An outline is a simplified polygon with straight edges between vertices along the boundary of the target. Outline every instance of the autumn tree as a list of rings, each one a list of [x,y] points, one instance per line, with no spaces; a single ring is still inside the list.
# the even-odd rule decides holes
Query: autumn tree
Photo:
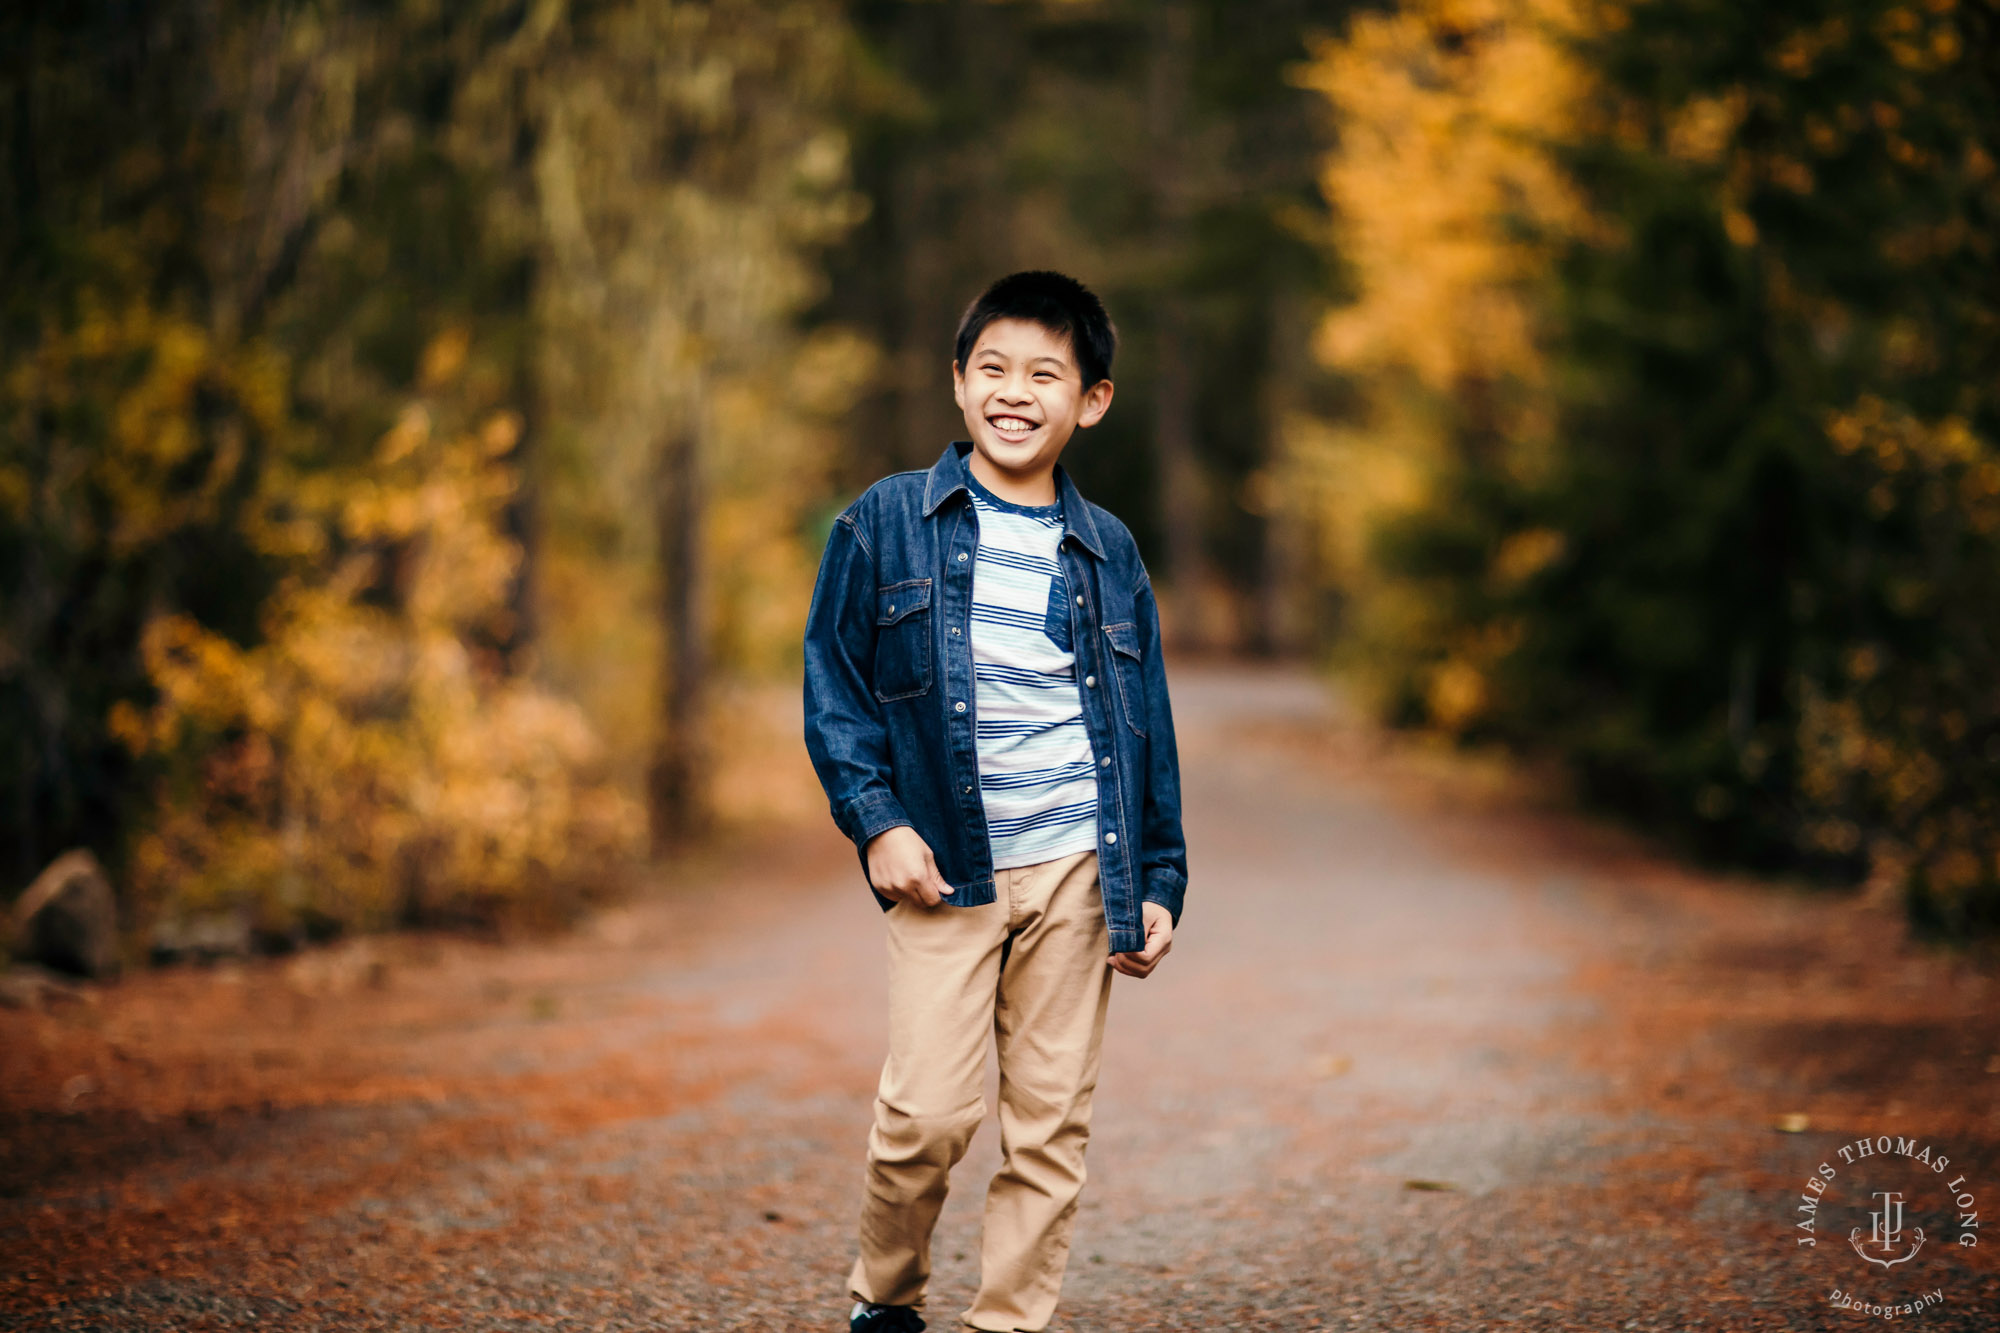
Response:
[[[1336,108],[1343,141],[1326,172],[1360,294],[1322,326],[1321,355],[1366,388],[1366,413],[1323,430],[1314,466],[1331,574],[1354,592],[1360,661],[1388,715],[1565,755],[1590,796],[1718,856],[1904,884],[1920,918],[1963,932],[2000,920],[2000,722],[1985,615],[2000,580],[1991,498],[2000,480],[1995,328],[1996,26],[1990,10],[1938,0],[1772,7],[1547,0],[1438,0],[1360,19],[1321,52],[1314,78]]]
[[[0,307],[0,556],[10,587],[0,634],[0,729],[10,760],[0,784],[16,885],[65,845],[110,852],[146,906],[249,907],[279,932],[309,914],[334,928],[447,915],[601,869],[626,827],[612,782],[633,791],[653,752],[655,832],[695,822],[704,667],[783,662],[818,553],[798,515],[824,493],[833,421],[874,364],[865,340],[792,319],[816,294],[812,252],[860,213],[829,104],[847,69],[845,26],[826,3],[291,6],[168,7],[141,25],[122,6],[25,7],[0,16],[0,247],[11,279]]]
[[[649,709],[634,718],[651,738],[642,761],[654,850],[664,852],[705,825],[705,705],[712,668],[768,665],[779,637],[801,622],[815,552],[798,542],[798,515],[821,496],[835,451],[824,432],[875,367],[870,349],[835,322],[814,332],[795,317],[821,293],[815,253],[859,219],[866,204],[848,188],[846,142],[831,116],[847,82],[850,53],[837,9],[816,0],[627,5],[583,9],[533,31],[469,83],[456,134],[496,178],[511,180],[500,218],[538,241],[531,304],[538,384],[556,451],[544,500],[555,569],[556,671],[591,698],[611,671],[629,677],[633,657],[654,662]],[[580,647],[621,612],[653,628],[652,644],[622,643],[622,661],[591,663]],[[533,146],[523,171],[511,172],[509,147],[525,133]],[[758,615],[755,606],[795,602],[797,617]],[[629,693],[608,706],[632,709]]]

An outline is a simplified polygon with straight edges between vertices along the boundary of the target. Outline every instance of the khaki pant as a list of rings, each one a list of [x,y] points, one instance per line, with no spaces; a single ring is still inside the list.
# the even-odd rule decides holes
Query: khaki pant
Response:
[[[1031,866],[996,871],[996,902],[973,907],[893,905],[886,914],[889,964],[890,1051],[882,1072],[867,1153],[867,1189],[860,1226],[860,1253],[848,1280],[856,1300],[921,1307],[930,1273],[930,1237],[947,1193],[949,1169],[961,1159],[986,1110],[982,1095],[986,1033],[995,1033],[1000,1069],[999,1115],[1003,1165],[989,1186],[984,1213],[980,1290],[962,1322],[983,1330],[1042,1330],[1053,1316],[1067,1265],[1112,978],[1096,851],[1083,851]]]

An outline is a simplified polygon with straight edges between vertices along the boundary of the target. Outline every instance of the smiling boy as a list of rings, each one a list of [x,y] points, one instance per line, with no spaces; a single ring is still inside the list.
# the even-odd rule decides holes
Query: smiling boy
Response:
[[[890,1039],[869,1134],[859,1253],[849,1276],[851,1330],[922,1330],[932,1233],[956,1165],[983,1117],[984,1043],[992,1032],[999,1057],[1002,1166],[986,1193],[979,1292],[960,1320],[980,1330],[1043,1330],[1053,1316],[1067,1264],[1113,972],[1147,978],[1170,948],[1187,886],[1177,756],[1153,590],[1129,530],[1080,494],[1058,459],[1075,432],[1100,422],[1111,404],[1115,331],[1099,300],[1073,278],[1040,270],[1003,277],[968,307],[957,332],[952,382],[971,439],[952,442],[933,466],[880,480],[836,518],[821,565],[805,631],[805,739],[837,824],[852,841],[887,927]]]

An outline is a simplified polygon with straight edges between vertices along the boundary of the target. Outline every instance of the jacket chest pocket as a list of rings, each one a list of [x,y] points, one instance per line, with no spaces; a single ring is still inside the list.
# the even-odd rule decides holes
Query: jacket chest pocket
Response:
[[[884,702],[921,695],[930,689],[933,674],[930,612],[932,580],[924,578],[880,586],[877,590],[876,638],[873,687],[877,699]]]
[[[1137,625],[1131,621],[1103,625],[1103,632],[1110,646],[1109,664],[1116,681],[1121,707],[1127,726],[1140,737],[1146,737],[1146,703],[1141,650]]]

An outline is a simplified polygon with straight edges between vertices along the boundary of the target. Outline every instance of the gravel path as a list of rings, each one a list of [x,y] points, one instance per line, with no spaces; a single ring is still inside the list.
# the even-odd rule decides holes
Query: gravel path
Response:
[[[2000,1219],[2000,996],[1992,971],[1908,942],[1891,908],[1680,870],[1621,835],[1536,807],[1502,771],[1375,737],[1295,671],[1175,667],[1193,881],[1179,940],[1152,979],[1116,979],[1086,1187],[1058,1329],[1824,1329],[1882,1318],[1828,1306],[1835,1289],[1873,1301],[1937,1290],[1942,1302],[1906,1318],[1930,1329],[2000,1329],[1999,1234],[1970,1249],[1937,1181],[1893,1154],[1848,1164],[1839,1147],[1885,1134],[1933,1146],[1983,1214]],[[0,1010],[0,1328],[836,1329],[843,1319],[864,1142],[885,1028],[880,920],[847,847],[822,820],[756,832],[677,868],[656,892],[561,939],[497,945],[427,936],[365,941],[288,960],[153,973],[39,1012]],[[949,1331],[974,1290],[979,1202],[999,1152],[989,1123],[958,1170],[938,1235],[930,1327]],[[1893,1270],[1865,1265],[1845,1239],[1879,1190],[1909,1180],[1906,1218],[1930,1243]],[[1796,1245],[1800,1189],[1822,1161],[1837,1170],[1812,1249]]]

